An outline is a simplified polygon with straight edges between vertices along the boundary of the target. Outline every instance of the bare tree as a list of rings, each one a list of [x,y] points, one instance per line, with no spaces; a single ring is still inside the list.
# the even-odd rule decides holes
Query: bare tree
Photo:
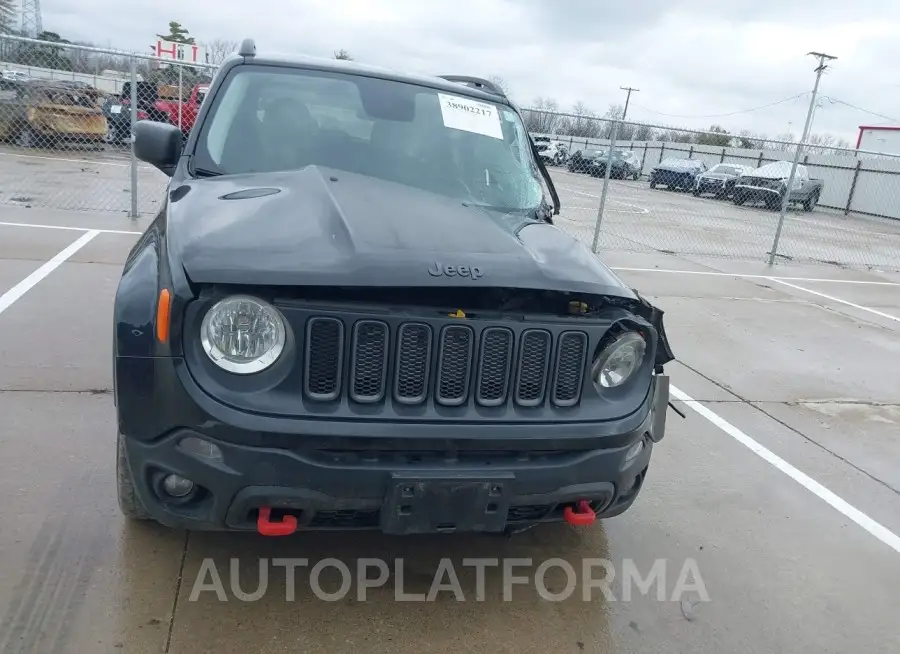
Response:
[[[503,92],[503,93],[508,95],[509,91],[509,87],[507,81],[501,76],[497,75],[493,75],[488,78],[490,82],[500,88]]]
[[[730,145],[732,137],[725,129],[718,125],[712,125],[707,132],[703,133],[697,135],[696,142],[701,145],[707,145],[719,147],[726,147]]]
[[[575,137],[594,138],[599,137],[601,130],[601,122],[593,111],[592,111],[582,102],[578,102],[572,108],[571,115],[566,117],[564,124],[560,126],[562,131],[568,135]]]
[[[205,44],[207,56],[207,63],[215,65],[219,65],[231,54],[237,50],[239,46],[238,42],[234,40],[217,38]]]
[[[634,134],[632,135],[632,139],[636,141],[651,141],[655,139],[655,130],[649,125],[640,124],[635,126]]]
[[[606,121],[599,130],[600,137],[606,139],[611,139],[613,130],[614,122],[622,118],[624,114],[624,109],[623,105],[613,103],[609,105],[607,110],[603,117]],[[626,140],[631,140],[634,129],[620,123],[617,135],[617,139]]]
[[[758,141],[758,137],[749,130],[742,130],[738,136],[738,146],[745,149],[756,149],[761,147],[761,143]]]
[[[532,108],[523,111],[523,116],[525,120],[526,128],[529,132],[541,134],[555,134],[560,127],[561,117],[558,112],[559,108],[557,103],[554,99],[537,97],[533,103]]]

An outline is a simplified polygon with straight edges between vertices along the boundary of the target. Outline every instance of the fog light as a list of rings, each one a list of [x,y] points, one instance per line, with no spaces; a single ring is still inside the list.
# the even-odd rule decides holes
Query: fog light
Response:
[[[190,480],[175,474],[170,474],[165,477],[162,484],[163,490],[169,495],[173,497],[180,498],[187,496],[194,488],[194,483]]]

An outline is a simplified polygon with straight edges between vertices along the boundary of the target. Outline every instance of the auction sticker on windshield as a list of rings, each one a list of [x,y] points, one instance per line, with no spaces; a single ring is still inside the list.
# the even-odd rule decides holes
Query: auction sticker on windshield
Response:
[[[438,94],[440,102],[444,125],[449,128],[466,131],[499,139],[503,138],[499,114],[496,107],[489,104],[462,97],[443,94]]]

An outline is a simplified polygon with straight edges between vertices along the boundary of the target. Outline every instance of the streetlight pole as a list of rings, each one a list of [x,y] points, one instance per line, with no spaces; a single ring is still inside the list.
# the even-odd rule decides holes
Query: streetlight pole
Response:
[[[610,137],[610,142],[604,174],[604,179],[592,243],[592,251],[596,253],[599,238],[602,219],[606,201],[613,157],[613,151],[615,147],[619,124],[624,118],[627,112],[630,96],[633,91],[640,91],[629,87],[619,87],[623,90],[627,91],[626,101],[622,116],[621,118],[616,118],[613,124]]]
[[[814,113],[819,85],[822,74],[829,67],[825,62],[837,59],[837,57],[822,53],[811,52],[807,54],[818,58],[818,65],[815,69],[816,77],[811,97],[805,125],[800,139],[797,143],[787,186],[781,205],[778,223],[768,263],[771,267],[774,263],[787,209],[790,203],[790,196],[794,183],[801,150],[808,137],[812,119]]]

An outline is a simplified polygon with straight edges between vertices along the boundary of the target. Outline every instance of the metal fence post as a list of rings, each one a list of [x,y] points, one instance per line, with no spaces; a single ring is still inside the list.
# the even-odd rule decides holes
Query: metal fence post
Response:
[[[130,76],[131,84],[130,88],[131,120],[131,134],[130,138],[131,146],[131,218],[138,218],[138,191],[137,168],[137,161],[134,144],[135,126],[136,128],[138,106],[137,99],[137,86],[136,63],[135,58],[133,55],[130,59]]]
[[[181,132],[182,130],[182,116],[183,94],[183,66],[178,65],[178,127]]]
[[[848,215],[850,211],[858,180],[862,163],[861,159],[857,159],[857,164],[855,168],[853,177],[848,195],[846,206],[844,210],[844,216]]]
[[[604,179],[592,243],[592,251],[596,254],[602,219],[605,206],[609,182],[613,156],[619,124],[619,120],[615,120],[610,136],[610,140]]]

